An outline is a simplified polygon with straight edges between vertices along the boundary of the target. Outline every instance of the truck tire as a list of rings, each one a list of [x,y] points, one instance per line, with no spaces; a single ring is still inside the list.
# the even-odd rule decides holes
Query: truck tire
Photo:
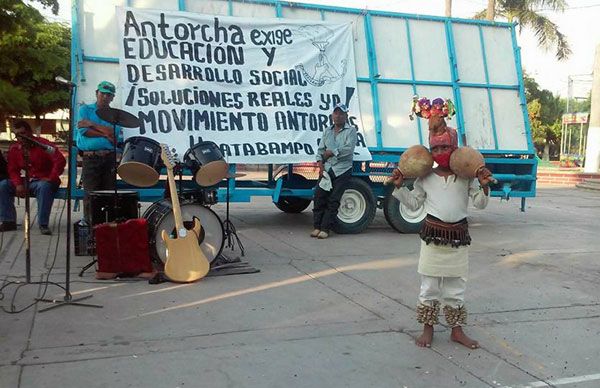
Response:
[[[275,203],[276,207],[286,213],[300,213],[306,209],[313,200],[304,198],[287,196],[285,197],[280,197],[277,203]],[[283,187],[301,189],[312,188],[312,183],[305,177],[299,174],[293,173],[290,180],[286,174],[280,179],[283,179]]]
[[[333,229],[337,234],[355,234],[364,231],[370,224],[375,216],[377,206],[375,197],[369,185],[364,181],[358,178],[352,177],[348,182],[344,192],[340,201],[336,222]]]
[[[389,225],[398,232],[407,234],[419,232],[424,221],[426,213],[423,205],[416,211],[409,210],[405,205],[401,204],[399,200],[392,196],[393,188],[387,192],[383,203],[384,216]],[[409,190],[413,189],[412,183],[407,185]]]

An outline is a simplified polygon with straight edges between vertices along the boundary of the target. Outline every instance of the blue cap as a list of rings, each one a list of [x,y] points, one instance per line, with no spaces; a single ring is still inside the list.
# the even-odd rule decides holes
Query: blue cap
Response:
[[[337,110],[335,109],[339,109],[343,112],[346,113],[350,110],[349,109],[346,105],[342,103],[339,103],[335,105],[333,111]]]

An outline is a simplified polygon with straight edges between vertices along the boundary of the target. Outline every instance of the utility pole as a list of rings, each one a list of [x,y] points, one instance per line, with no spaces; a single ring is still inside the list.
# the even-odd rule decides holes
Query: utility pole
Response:
[[[572,92],[573,80],[571,76],[572,75],[568,75],[567,80],[567,95],[566,108],[566,112],[567,114],[571,112],[569,112],[570,105],[570,101]]]
[[[593,72],[593,79],[591,95],[590,120],[587,139],[586,155],[584,168],[584,172],[589,173],[597,173],[600,166],[600,42],[596,47],[595,58]]]
[[[561,125],[561,144],[560,159],[562,160],[563,154],[568,154],[569,152],[567,145],[567,141],[568,137],[567,135],[568,125],[563,122]],[[568,75],[567,80],[567,89],[566,110],[566,114],[570,113],[570,103],[571,93],[573,81],[571,75]]]

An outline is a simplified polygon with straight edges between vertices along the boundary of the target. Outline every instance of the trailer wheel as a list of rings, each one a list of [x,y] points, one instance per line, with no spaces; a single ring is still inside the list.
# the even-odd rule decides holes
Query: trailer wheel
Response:
[[[334,228],[335,232],[341,234],[355,234],[364,231],[370,224],[375,217],[376,209],[376,200],[370,186],[363,180],[356,178],[351,178],[348,182],[341,198],[336,221]]]
[[[286,213],[300,213],[308,207],[312,201],[311,199],[302,198],[298,197],[282,196],[275,204],[277,208]],[[284,175],[281,179],[283,179],[283,187],[302,189],[312,188],[312,183],[306,178],[300,174],[292,173],[290,180],[288,175]]]
[[[301,198],[295,197],[280,197],[279,201],[275,203],[276,207],[286,213],[300,213],[308,207],[312,201],[308,199]]]
[[[420,230],[425,218],[426,213],[423,205],[415,211],[408,209],[405,205],[401,204],[399,200],[392,196],[393,188],[386,193],[383,205],[384,215],[389,225],[397,231],[401,233],[418,233]],[[411,190],[413,189],[412,183],[406,186]]]

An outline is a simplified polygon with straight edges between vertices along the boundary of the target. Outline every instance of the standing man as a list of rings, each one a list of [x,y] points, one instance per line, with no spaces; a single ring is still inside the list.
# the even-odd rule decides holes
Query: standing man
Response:
[[[52,234],[49,228],[49,219],[55,194],[61,183],[60,176],[64,170],[66,161],[63,155],[53,143],[43,138],[34,136],[31,126],[25,121],[16,121],[13,132],[16,136],[17,142],[10,147],[8,153],[8,179],[0,180],[0,232],[16,230],[16,212],[14,204],[14,196],[24,198],[26,194],[26,183],[21,174],[21,170],[27,170],[29,178],[28,186],[29,194],[36,197],[38,208],[38,223],[41,234],[48,235]],[[28,157],[29,163],[25,163]]]
[[[354,152],[357,141],[357,129],[348,123],[348,107],[340,102],[334,107],[332,115],[333,125],[323,131],[323,135],[317,151],[317,159],[319,170],[319,182],[314,195],[313,221],[314,229],[310,235],[319,239],[324,239],[328,237],[336,219],[341,197],[345,189],[345,185],[351,176]]]
[[[115,85],[107,81],[103,81],[98,84],[96,92],[96,102],[92,104],[82,105],[79,111],[79,121],[77,125],[76,138],[77,147],[83,153],[82,176],[82,181],[85,192],[84,205],[84,215],[87,221],[91,222],[89,211],[89,192],[97,190],[110,190],[115,188],[115,176],[114,129],[112,124],[100,118],[96,113],[97,109],[109,108],[116,91]],[[117,142],[122,141],[121,127],[117,127]]]

